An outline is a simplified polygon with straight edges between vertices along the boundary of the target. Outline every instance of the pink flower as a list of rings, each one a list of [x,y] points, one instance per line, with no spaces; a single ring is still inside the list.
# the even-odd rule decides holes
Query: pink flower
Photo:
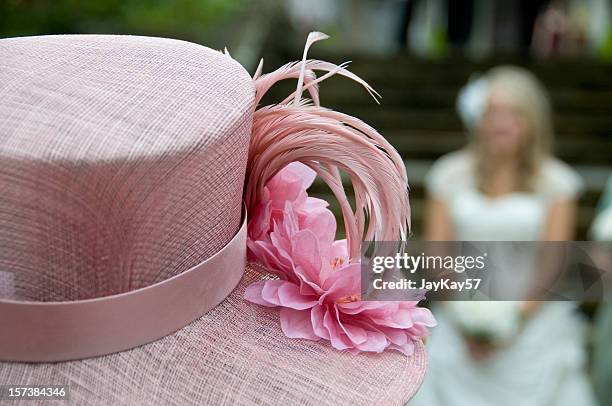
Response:
[[[293,163],[283,169],[267,183],[262,201],[256,207],[249,223],[248,249],[250,259],[261,263],[278,276],[278,280],[263,280],[250,284],[245,293],[245,299],[267,307],[281,307],[280,316],[282,330],[288,337],[314,340],[325,339],[330,341],[332,346],[338,350],[381,352],[388,348],[398,350],[407,355],[411,355],[414,349],[414,341],[429,334],[427,328],[436,325],[435,320],[428,309],[417,307],[417,302],[382,302],[360,301],[360,285],[361,271],[359,263],[349,263],[346,241],[334,241],[336,222],[325,201],[307,196],[306,189],[313,183],[315,172],[301,163]]]
[[[248,227],[248,242],[249,260],[256,260],[277,274],[280,278],[290,280],[295,275],[291,261],[283,244],[288,242],[288,236],[295,234],[298,230],[308,230],[314,234],[322,247],[329,249],[333,243],[336,231],[336,222],[332,213],[327,208],[328,202],[307,196],[306,189],[314,182],[315,172],[302,163],[291,163],[271,179],[265,186],[262,201],[254,208]]]

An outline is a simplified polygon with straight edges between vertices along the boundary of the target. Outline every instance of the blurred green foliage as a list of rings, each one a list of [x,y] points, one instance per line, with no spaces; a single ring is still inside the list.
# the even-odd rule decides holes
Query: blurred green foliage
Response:
[[[245,11],[249,3],[245,0],[99,0],[91,1],[67,0],[0,0],[0,37],[6,37],[47,34],[76,33],[104,33],[164,36],[196,41],[207,39],[220,31],[227,31],[232,23],[236,23],[235,18]]]

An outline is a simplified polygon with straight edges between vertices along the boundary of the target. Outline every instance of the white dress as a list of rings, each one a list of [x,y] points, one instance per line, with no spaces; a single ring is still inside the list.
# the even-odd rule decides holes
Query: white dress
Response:
[[[589,406],[594,404],[592,390],[584,372],[586,357],[584,347],[584,323],[571,302],[550,302],[543,305],[509,346],[497,350],[491,358],[479,364],[472,360],[450,313],[442,305],[433,309],[439,324],[433,331],[428,343],[429,367],[424,383],[409,405],[443,406],[454,405],[487,406],[491,405],[552,406],[574,405]],[[550,203],[555,199],[578,196],[582,186],[581,179],[570,167],[552,157],[544,163],[536,182],[534,193],[512,193],[496,198],[488,198],[476,189],[472,154],[467,151],[460,151],[445,156],[435,163],[426,180],[429,193],[447,203],[453,223],[457,241],[523,241],[536,240],[540,237]]]

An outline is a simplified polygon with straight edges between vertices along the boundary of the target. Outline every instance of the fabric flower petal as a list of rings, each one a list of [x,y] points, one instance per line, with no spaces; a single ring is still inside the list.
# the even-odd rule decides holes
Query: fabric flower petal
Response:
[[[310,313],[308,310],[299,310],[283,307],[280,312],[281,329],[286,336],[290,338],[300,338],[314,340],[318,340],[319,338],[314,332],[311,324]]]
[[[366,331],[366,339],[362,342],[355,345],[359,350],[364,351],[379,353],[384,351],[388,344],[387,338],[383,333],[375,331]]]
[[[278,293],[279,288],[286,282],[281,280],[270,280],[265,282],[261,290],[261,295],[262,299],[272,304],[277,305],[281,305]]]
[[[324,280],[323,288],[325,292],[322,296],[325,300],[336,301],[351,296],[356,296],[360,294],[361,284],[361,269],[359,263],[354,263],[332,273]]]
[[[419,307],[415,307],[411,309],[411,317],[416,324],[418,324],[429,327],[435,327],[437,324],[437,322],[430,310],[426,308]]]
[[[310,308],[318,304],[318,301],[315,296],[310,296],[302,295],[298,286],[292,283],[286,282],[281,285],[278,290],[278,296],[280,304],[285,307],[292,308],[298,310],[302,310]]]
[[[399,351],[405,355],[408,356],[412,356],[414,353],[415,348],[414,343],[414,342],[410,340],[405,343],[401,345],[391,344],[388,348],[393,349]]]
[[[247,287],[245,291],[244,298],[249,301],[263,306],[272,307],[277,307],[277,305],[269,302],[262,298],[262,294],[261,293],[266,281],[259,281],[251,284]]]
[[[325,327],[324,322],[325,310],[324,306],[317,304],[311,310],[311,321],[313,328],[313,330],[317,336],[326,339],[330,340],[329,330]]]
[[[332,346],[339,350],[343,350],[348,349],[353,347],[352,343],[347,339],[345,334],[341,330],[337,322],[335,312],[335,308],[331,307],[331,308],[326,309],[323,319],[323,325],[327,330],[329,334],[329,338]]]

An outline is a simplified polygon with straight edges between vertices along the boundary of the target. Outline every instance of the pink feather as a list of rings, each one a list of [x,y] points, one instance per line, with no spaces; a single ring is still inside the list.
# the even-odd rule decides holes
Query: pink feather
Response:
[[[360,84],[377,100],[378,94],[363,80],[346,69],[347,64],[337,65],[322,61],[307,59],[308,48],[317,41],[328,37],[323,33],[311,33],[308,38],[302,61],[285,65],[273,72],[262,75],[263,59],[254,76],[256,91],[256,99],[258,103],[274,84],[285,79],[298,79],[297,90],[280,103],[259,108],[255,113],[248,162],[245,196],[247,207],[253,209],[261,198],[265,184],[281,169],[291,162],[299,161],[311,167],[330,188],[339,203],[343,216],[351,261],[358,261],[361,254],[360,249],[362,240],[388,241],[406,238],[410,223],[410,212],[406,171],[403,161],[397,151],[373,128],[357,118],[319,106],[318,84],[336,74],[344,76]],[[355,208],[351,207],[340,177],[340,170],[348,175],[355,195]],[[304,91],[308,92],[313,102],[301,98]],[[315,71],[327,72],[317,79]]]

